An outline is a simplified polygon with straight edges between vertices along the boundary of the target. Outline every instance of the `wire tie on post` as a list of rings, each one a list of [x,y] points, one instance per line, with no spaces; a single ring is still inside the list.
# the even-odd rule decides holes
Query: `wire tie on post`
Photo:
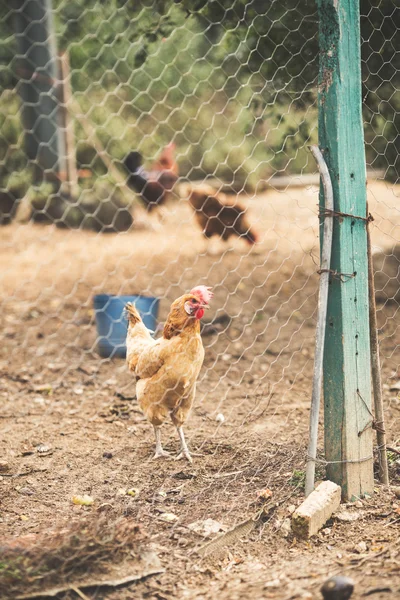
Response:
[[[372,419],[373,421],[373,414],[371,410],[362,396],[358,388],[357,390],[357,394],[359,398],[360,398]]]
[[[376,431],[382,433],[382,434],[386,434],[386,432],[385,428],[380,425],[384,423],[383,421],[376,421],[374,420],[372,424],[372,428]]]
[[[317,269],[317,274],[328,273],[332,274],[332,277],[338,279],[343,282],[347,281],[343,278],[349,278],[347,279],[353,278],[355,277],[355,273],[341,273],[336,270],[328,269],[319,269],[318,271]]]
[[[366,431],[371,428],[373,429],[374,427],[374,421],[372,420],[368,422],[362,430],[358,432],[358,437],[359,437]]]
[[[312,457],[308,455],[307,456],[307,460],[318,463],[326,465],[337,464],[350,464],[354,463],[354,464],[366,462],[370,460],[373,460],[373,455],[366,456],[359,459],[352,459],[336,461],[327,461],[324,459],[320,459]]]
[[[368,224],[369,223],[374,221],[374,217],[369,213],[367,217],[364,217],[338,211],[328,209],[323,207],[319,207],[319,218],[324,217],[337,217],[342,218],[346,217],[354,219],[360,220]]]

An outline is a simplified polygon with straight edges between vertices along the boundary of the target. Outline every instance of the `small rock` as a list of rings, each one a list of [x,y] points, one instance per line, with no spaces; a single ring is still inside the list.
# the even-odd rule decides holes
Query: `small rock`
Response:
[[[90,506],[94,503],[94,499],[91,496],[87,495],[79,496],[77,495],[73,495],[71,499],[73,503],[73,504],[78,505],[86,506]]]
[[[361,541],[356,545],[355,549],[360,553],[364,553],[368,550],[367,545],[364,541]]]
[[[324,600],[348,600],[351,596],[353,592],[354,588],[354,582],[350,578],[338,575],[340,576],[335,576],[325,581],[321,588],[321,592]]]
[[[222,413],[218,413],[216,417],[216,420],[217,422],[222,424],[225,420],[225,418],[223,414]]]
[[[42,396],[38,396],[34,398],[33,397],[33,402],[40,405],[45,405],[45,400]]]
[[[190,530],[195,532],[204,537],[209,537],[210,535],[218,533],[220,531],[225,529],[220,523],[210,518],[203,521],[200,520],[192,523],[187,526]]]
[[[291,522],[290,518],[287,518],[283,520],[281,527],[281,532],[283,533],[284,537],[287,537],[291,531]]]
[[[103,452],[103,457],[109,459],[111,459],[113,455],[112,454],[111,452]]]
[[[270,581],[269,581],[264,584],[264,588],[276,588],[280,587],[281,581],[280,583],[280,579],[274,579]]]
[[[335,516],[339,521],[346,522],[352,522],[357,520],[362,516],[361,513],[355,511],[353,512],[343,510],[335,514]]]
[[[51,447],[45,444],[39,444],[36,448],[38,453],[41,455],[45,455],[51,453],[52,453],[52,451]]]
[[[10,470],[10,468],[9,464],[5,461],[0,461],[0,473],[2,473],[6,472]]]
[[[399,498],[400,498],[400,487],[392,487],[392,490],[396,497]],[[1,472],[1,468],[0,466],[0,470]]]
[[[21,487],[18,491],[20,494],[28,496],[34,495],[35,492],[31,489],[26,487]]]
[[[272,497],[273,493],[269,488],[264,488],[266,489],[260,490],[257,494],[257,496],[258,500],[263,501],[268,500]]]
[[[359,500],[355,502],[354,505],[357,508],[362,508],[363,506],[363,505],[362,501]]]
[[[176,515],[173,513],[162,513],[159,515],[159,519],[165,522],[170,523],[176,522],[178,519],[177,515]]]
[[[288,510],[289,514],[293,514],[295,512],[296,508],[296,506],[294,505],[290,505],[287,510]]]
[[[51,449],[50,448],[48,445],[44,444],[40,444],[36,446],[37,452],[42,453],[47,452]]]
[[[322,534],[326,536],[329,536],[331,533],[331,528],[325,528],[323,529],[322,530]]]
[[[47,368],[52,371],[58,371],[66,367],[66,363],[53,363],[51,362],[47,364]]]
[[[35,385],[33,387],[34,391],[42,393],[47,393],[45,394],[51,395],[53,390],[53,386],[51,384],[47,383],[43,384],[41,384]]]
[[[79,387],[75,387],[74,390],[73,390],[76,395],[82,395],[84,390],[82,389],[84,388]]]

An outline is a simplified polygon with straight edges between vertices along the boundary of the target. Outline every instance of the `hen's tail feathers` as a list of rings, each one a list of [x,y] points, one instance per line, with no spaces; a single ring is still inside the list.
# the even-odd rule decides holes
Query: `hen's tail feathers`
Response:
[[[141,317],[137,309],[133,303],[127,303],[125,307],[125,310],[126,316],[130,324],[134,325],[139,322],[143,322],[142,321]]]

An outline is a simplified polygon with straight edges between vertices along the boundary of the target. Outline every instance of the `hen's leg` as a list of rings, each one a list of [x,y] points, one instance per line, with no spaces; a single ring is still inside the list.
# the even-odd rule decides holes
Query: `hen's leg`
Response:
[[[169,457],[170,455],[167,451],[163,450],[161,442],[161,430],[159,426],[153,426],[154,428],[155,437],[156,441],[156,450],[155,454],[153,458],[155,459],[163,457]]]
[[[177,429],[180,438],[181,444],[181,450],[180,454],[176,457],[176,460],[181,460],[179,459],[185,458],[191,463],[192,463],[192,459],[188,448],[186,443],[182,426],[178,426]]]

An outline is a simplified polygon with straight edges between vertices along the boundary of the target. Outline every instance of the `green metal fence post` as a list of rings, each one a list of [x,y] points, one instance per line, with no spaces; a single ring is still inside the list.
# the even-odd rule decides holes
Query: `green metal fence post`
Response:
[[[372,427],[368,304],[368,279],[366,217],[366,173],[361,105],[360,25],[359,0],[318,0],[320,57],[319,92],[319,142],[329,169],[333,186],[335,210],[347,215],[335,215],[331,269],[338,274],[332,273],[328,308],[324,366],[324,398],[325,450],[328,478],[341,485],[344,499],[351,499],[373,491]]]

